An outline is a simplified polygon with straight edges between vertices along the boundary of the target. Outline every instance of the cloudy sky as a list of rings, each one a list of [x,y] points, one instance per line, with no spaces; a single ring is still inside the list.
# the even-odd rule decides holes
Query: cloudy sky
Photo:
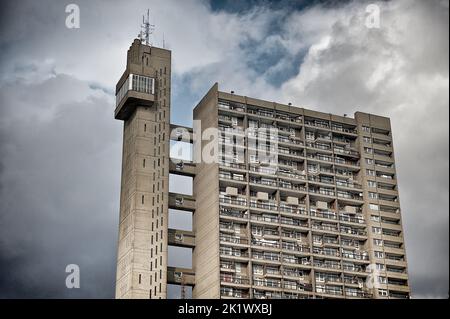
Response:
[[[164,36],[166,47],[173,51],[172,123],[191,125],[193,107],[216,80],[222,90],[339,114],[352,114],[357,110],[389,116],[392,122],[412,292],[417,298],[440,298],[448,296],[449,184],[449,94],[449,1],[399,1],[375,2],[380,8],[380,28],[365,27],[367,1],[217,1],[74,1],[81,9],[80,29],[67,29],[65,7],[70,1],[1,1],[0,19],[0,297],[79,298],[110,298],[114,296],[115,266],[120,183],[122,123],[113,119],[115,84],[125,67],[127,49],[138,32],[142,14],[148,7],[156,27],[153,42],[160,47]],[[65,266],[74,263],[81,268],[81,289],[65,288]],[[186,217],[171,220],[172,225],[186,226]],[[189,180],[179,184],[184,192],[190,190]],[[171,263],[190,263],[173,258],[171,253]]]

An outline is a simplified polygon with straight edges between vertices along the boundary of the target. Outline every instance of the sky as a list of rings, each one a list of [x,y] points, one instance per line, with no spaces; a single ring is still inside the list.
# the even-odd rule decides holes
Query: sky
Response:
[[[200,0],[168,1],[73,1],[80,7],[80,29],[69,29],[65,26],[67,1],[1,1],[0,13],[0,298],[114,298],[123,122],[113,119],[115,85],[125,68],[127,50],[138,33],[143,13],[149,8],[151,20],[156,26],[152,39],[153,45],[172,49],[172,123],[192,126],[192,109],[211,86],[217,81],[221,90],[332,113],[352,115],[356,110],[391,117],[412,297],[417,298],[447,298],[449,289],[449,179],[449,63],[449,1],[396,0],[392,1],[213,1]],[[80,289],[66,289],[67,264],[80,265]],[[367,6],[373,2],[380,8],[380,28],[366,27]],[[171,249],[169,257],[170,265],[189,265],[188,252]],[[189,229],[189,216],[171,211],[170,225]],[[171,177],[171,191],[191,192],[191,181]],[[176,288],[170,287],[169,296],[176,297]]]

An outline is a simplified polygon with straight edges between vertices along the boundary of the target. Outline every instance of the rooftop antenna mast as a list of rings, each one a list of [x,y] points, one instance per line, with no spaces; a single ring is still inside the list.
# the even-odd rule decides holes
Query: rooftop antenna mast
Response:
[[[143,21],[141,27],[140,37],[141,41],[144,40],[145,44],[151,46],[150,40],[150,36],[153,32],[155,27],[155,25],[151,24],[150,23],[149,9],[148,8],[146,18],[144,15],[143,17]]]

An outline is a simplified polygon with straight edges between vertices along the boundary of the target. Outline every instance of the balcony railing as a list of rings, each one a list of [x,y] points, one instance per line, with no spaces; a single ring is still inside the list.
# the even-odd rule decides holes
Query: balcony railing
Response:
[[[300,245],[292,243],[282,242],[282,249],[287,250],[302,252],[308,253],[310,252],[310,248],[307,246]]]
[[[225,242],[236,244],[240,244],[247,245],[248,243],[248,239],[240,237],[236,237],[222,234],[220,236],[220,241]]]
[[[340,214],[339,218],[341,221],[346,222],[350,222],[354,223],[363,224],[365,223],[364,217],[362,215],[357,217],[353,217],[341,215]]]
[[[222,288],[221,289],[221,295],[222,297],[241,298],[249,298],[249,293],[245,291],[234,290],[230,290]]]
[[[250,202],[250,207],[255,208],[270,210],[274,210],[275,211],[277,210],[277,206],[276,202],[264,202],[258,201],[254,199],[251,199]]]
[[[265,222],[274,223],[279,223],[279,217],[275,216],[267,216],[252,214],[250,218],[253,220]]]
[[[241,206],[246,206],[247,204],[247,202],[245,198],[243,198],[235,197],[237,198],[224,196],[219,196],[219,202],[223,204],[229,204]]]
[[[336,213],[327,211],[318,211],[311,209],[310,210],[310,214],[311,216],[316,217],[335,220],[337,219]]]
[[[317,247],[313,247],[313,253],[316,254],[330,256],[339,257],[340,255],[339,251],[338,250],[324,249]]]
[[[280,220],[281,224],[297,226],[302,227],[309,227],[309,225],[308,223],[301,220],[299,220],[291,218],[281,217]]]
[[[243,252],[239,250],[235,250],[225,249],[221,248],[220,250],[220,254],[223,255],[237,257],[248,257],[248,253],[247,252]]]
[[[346,252],[342,252],[342,257],[345,258],[359,260],[365,260],[365,261],[369,260],[369,256],[368,256],[367,252],[355,253]]]
[[[316,267],[324,268],[329,269],[337,269],[335,270],[341,269],[341,265],[340,263],[336,263],[326,262],[315,260],[313,265]]]
[[[250,282],[248,278],[244,278],[240,276],[233,275],[227,274],[221,274],[220,277],[221,278],[221,282],[226,283],[231,283],[235,284],[248,285]]]
[[[341,226],[341,233],[346,234],[356,235],[361,236],[367,236],[367,232],[366,230],[350,228],[351,227],[345,227]]]

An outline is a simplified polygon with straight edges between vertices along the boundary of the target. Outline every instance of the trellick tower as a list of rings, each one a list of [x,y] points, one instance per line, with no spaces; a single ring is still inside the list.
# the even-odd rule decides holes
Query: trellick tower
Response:
[[[124,120],[122,169],[120,203],[119,235],[116,282],[116,298],[167,298],[167,289],[168,203],[170,116],[171,54],[169,50],[153,47],[136,39],[128,50],[126,69],[116,86],[116,100],[115,119]]]

